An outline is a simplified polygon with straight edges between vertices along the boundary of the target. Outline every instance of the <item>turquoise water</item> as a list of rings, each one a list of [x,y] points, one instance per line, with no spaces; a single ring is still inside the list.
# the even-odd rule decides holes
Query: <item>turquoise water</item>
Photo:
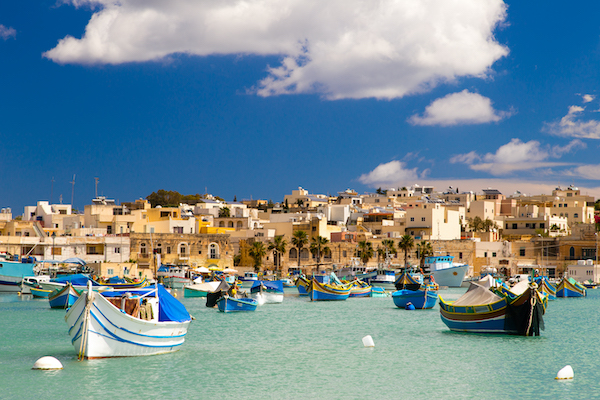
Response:
[[[50,309],[47,301],[14,294],[0,294],[0,399],[126,398],[173,399],[237,398],[292,399],[385,399],[389,398],[412,399],[581,399],[600,398],[600,371],[598,367],[600,335],[600,290],[589,290],[587,299],[560,299],[550,302],[545,318],[546,328],[541,337],[529,337],[452,333],[440,321],[438,305],[432,310],[406,311],[395,307],[391,298],[349,299],[343,302],[311,302],[296,295],[296,289],[286,289],[285,303],[264,305],[253,313],[226,314],[205,307],[205,298],[181,298],[196,320],[192,322],[183,347],[179,352],[159,356],[78,361],[66,331],[63,311]],[[55,356],[65,368],[58,371],[37,371],[31,369],[36,360],[45,355]],[[568,364],[574,368],[575,380],[555,381],[556,372]],[[447,289],[439,292],[446,299],[457,299],[466,289]],[[375,348],[363,348],[362,338],[367,335],[373,336]]]

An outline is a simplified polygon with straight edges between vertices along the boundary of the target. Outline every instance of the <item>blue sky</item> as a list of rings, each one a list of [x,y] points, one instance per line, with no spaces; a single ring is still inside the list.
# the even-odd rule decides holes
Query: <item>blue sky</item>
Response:
[[[299,185],[314,193],[332,194],[350,187],[361,192],[417,184],[477,191],[492,186],[504,192],[549,193],[554,186],[576,185],[585,193],[600,197],[600,96],[598,92],[600,63],[600,3],[588,0],[579,7],[568,7],[561,2],[479,0],[367,1],[260,0],[181,1],[102,0],[26,1],[0,3],[0,135],[3,151],[0,160],[0,207],[12,207],[14,215],[41,199],[70,204],[75,174],[74,207],[81,209],[95,196],[95,177],[99,178],[98,193],[120,201],[132,201],[162,188],[188,194],[209,192],[227,200],[253,198],[280,200]]]

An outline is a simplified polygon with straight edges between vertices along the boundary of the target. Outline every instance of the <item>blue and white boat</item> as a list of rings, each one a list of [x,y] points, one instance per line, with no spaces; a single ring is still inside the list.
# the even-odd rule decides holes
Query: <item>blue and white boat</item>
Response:
[[[450,287],[460,287],[465,277],[469,270],[469,266],[466,264],[454,264],[453,260],[453,256],[448,255],[444,256],[432,256],[426,258],[424,268],[429,271],[434,278],[436,283],[441,287],[443,286]]]
[[[251,288],[254,282],[259,281],[258,274],[254,272],[245,272],[243,277],[238,277],[238,281],[242,282],[241,283],[241,287],[244,288]]]
[[[177,351],[183,344],[191,319],[190,315],[182,304],[176,299],[160,284],[140,289],[131,289],[97,292],[93,290],[90,282],[87,289],[67,312],[65,316],[71,341],[80,359],[86,358],[91,359],[96,358],[153,355]]]
[[[223,295],[217,302],[218,309],[222,312],[228,312],[251,311],[255,311],[258,305],[258,301],[254,299],[250,298],[235,298],[228,295]]]
[[[258,301],[258,306],[266,303],[282,303],[284,298],[284,291],[283,282],[279,280],[273,281],[266,281],[258,280],[260,281],[255,281],[250,289],[250,297]]]
[[[399,290],[391,294],[395,305],[400,308],[406,308],[408,303],[411,303],[417,309],[429,309],[433,308],[438,299],[438,294],[436,291],[426,290],[418,290],[414,291],[412,290],[405,289]]]
[[[18,256],[14,256],[11,261],[8,256],[3,255],[0,259],[0,292],[17,292],[21,291],[21,283],[24,277],[35,275],[34,270],[36,263],[36,259],[33,257],[23,257],[19,260]]]
[[[50,306],[51,308],[68,309],[76,302],[81,293],[74,289],[69,282],[64,288],[53,291],[48,297]]]
[[[39,287],[30,287],[30,293],[36,298],[49,298],[49,295],[55,290],[51,290],[43,289]]]

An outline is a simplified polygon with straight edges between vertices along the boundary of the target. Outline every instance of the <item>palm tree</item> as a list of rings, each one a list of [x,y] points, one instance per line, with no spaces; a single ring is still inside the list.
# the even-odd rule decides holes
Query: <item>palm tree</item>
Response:
[[[397,254],[397,250],[396,250],[394,241],[391,239],[384,239],[383,241],[382,239],[382,244],[389,254]]]
[[[387,251],[386,247],[384,246],[378,246],[376,250],[377,254],[377,259],[378,265],[380,260],[380,259],[386,255]]]
[[[421,268],[424,268],[425,258],[433,255],[433,248],[431,243],[426,241],[417,244],[417,256],[420,260],[420,264]]]
[[[374,251],[373,247],[371,243],[367,241],[360,241],[357,248],[356,252],[356,256],[360,258],[364,265],[365,264],[366,264],[373,255]]]
[[[310,250],[313,255],[316,255],[317,259],[317,271],[320,264],[321,256],[330,253],[330,247],[326,246],[329,241],[328,239],[320,236],[316,237],[313,237],[311,240]]]
[[[268,250],[273,252],[274,263],[275,267],[279,270],[281,269],[281,259],[286,250],[287,242],[282,234],[278,236],[275,236],[273,242],[270,242],[268,246]]]
[[[292,240],[291,240],[293,245],[297,248],[298,252],[298,267],[300,267],[301,262],[300,257],[301,251],[308,242],[308,238],[306,232],[304,231],[295,231],[293,234]]]
[[[266,250],[264,244],[261,242],[255,241],[249,250],[249,254],[254,260],[254,266],[255,272],[258,272],[262,263],[262,259],[266,254]]]
[[[406,269],[408,263],[407,261],[408,253],[414,246],[414,240],[411,235],[406,234],[401,237],[400,243],[399,241],[398,246],[398,248],[404,251],[404,265]]]

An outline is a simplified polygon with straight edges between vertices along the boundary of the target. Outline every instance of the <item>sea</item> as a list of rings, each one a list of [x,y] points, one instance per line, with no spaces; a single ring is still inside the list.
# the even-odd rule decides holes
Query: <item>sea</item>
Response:
[[[311,302],[305,297],[299,297],[295,288],[287,289],[283,304],[265,304],[253,312],[226,314],[205,306],[204,298],[179,298],[194,317],[183,345],[179,351],[164,355],[78,361],[67,331],[63,310],[50,309],[46,299],[33,299],[30,295],[0,294],[0,399],[388,399],[600,399],[600,289],[588,291],[588,297],[550,300],[545,317],[545,329],[540,337],[458,333],[450,332],[440,319],[438,304],[433,309],[409,311],[395,307],[391,298],[354,298],[339,302]],[[45,371],[31,369],[33,364],[42,356],[53,356],[63,364],[63,370]],[[575,372],[572,380],[555,380],[558,370],[570,364]],[[457,299],[467,289],[451,288],[438,293],[447,300]],[[376,347],[365,348],[361,339],[369,334]]]

